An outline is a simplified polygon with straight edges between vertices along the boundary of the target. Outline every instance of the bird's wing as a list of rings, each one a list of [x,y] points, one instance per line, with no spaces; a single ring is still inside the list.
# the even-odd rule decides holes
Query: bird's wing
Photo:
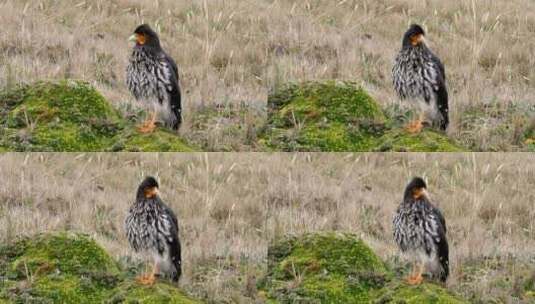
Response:
[[[407,94],[404,88],[402,76],[401,76],[404,72],[401,53],[396,56],[392,69],[391,73],[392,77],[392,82],[395,90],[400,98],[403,99],[407,98]]]
[[[436,99],[438,109],[443,117],[443,120],[441,128],[445,130],[449,122],[449,115],[448,94],[446,86],[446,78],[445,69],[443,64],[438,57],[431,52],[431,60],[437,72],[436,79],[435,78],[436,85],[434,88]]]
[[[134,220],[135,222],[135,220],[133,216],[132,209],[130,209],[128,215],[125,219],[124,226],[126,233],[127,238],[129,243],[131,246],[136,252],[140,250],[138,231],[136,231]]]
[[[431,59],[438,69],[439,72],[438,75],[442,82],[445,82],[446,79],[445,68],[443,64],[439,58],[435,55],[432,52],[431,55]]]
[[[182,122],[182,113],[181,96],[181,92],[179,82],[179,75],[177,66],[174,60],[170,56],[163,52],[163,61],[165,65],[168,70],[167,75],[167,91],[172,111],[176,118],[176,122],[172,129],[178,129],[178,128]]]
[[[436,222],[436,225],[430,225],[436,227],[434,235],[433,240],[436,246],[437,252],[438,261],[442,268],[442,272],[441,272],[439,277],[441,281],[446,281],[449,274],[449,247],[448,242],[446,236],[447,229],[445,219],[441,212],[438,208],[432,207],[432,215]]]
[[[440,223],[441,227],[443,228],[444,234],[448,231],[447,230],[445,219],[441,212],[438,208],[434,208],[433,211],[435,214]]]
[[[172,262],[175,267],[175,272],[172,278],[174,281],[178,281],[181,275],[181,271],[182,267],[181,262],[181,246],[179,238],[179,232],[178,221],[176,216],[172,210],[163,204],[164,208],[164,214],[168,223],[168,230],[167,234],[168,236],[167,241],[170,250],[169,254]]]
[[[177,81],[180,79],[178,71],[178,67],[177,67],[176,63],[169,55],[165,54],[165,57],[166,59],[169,63],[171,67],[175,77]]]
[[[393,220],[393,234],[394,240],[399,247],[402,251],[406,251],[407,249],[407,245],[405,242],[404,233],[401,227],[402,224],[401,211],[399,206],[394,215]]]

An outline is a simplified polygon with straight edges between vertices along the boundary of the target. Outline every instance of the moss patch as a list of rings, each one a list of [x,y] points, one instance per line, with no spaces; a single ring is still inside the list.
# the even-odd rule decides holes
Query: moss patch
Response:
[[[163,283],[159,283],[151,287],[140,286],[123,274],[115,262],[96,242],[86,235],[66,233],[50,235],[39,235],[35,237],[22,239],[12,244],[0,246],[0,302],[13,303],[101,303],[106,302],[117,303],[198,303],[186,297],[175,287]]]
[[[290,237],[278,242],[270,247],[268,253],[268,273],[259,286],[267,300],[272,303],[427,303],[467,303],[458,299],[441,287],[427,283],[417,287],[408,286],[398,280],[395,276],[364,242],[352,235],[348,234],[324,233],[326,234],[309,234],[299,237]]]
[[[176,290],[176,288],[167,284],[159,283],[152,286],[145,286],[141,287],[137,284],[131,281],[121,283],[114,291],[113,297],[106,302],[109,303],[169,303],[192,304],[201,303],[185,296]]]
[[[118,113],[96,90],[86,83],[66,80],[58,82],[41,82],[30,85],[24,85],[0,92],[0,123],[4,126],[0,132],[0,145],[4,150],[19,151],[121,151],[193,151],[180,138],[166,131],[158,131],[153,134],[145,135],[139,134],[135,129],[132,123],[122,118]]]
[[[321,83],[310,82],[301,84],[289,84],[277,90],[268,97],[268,121],[260,140],[268,149],[288,151],[462,151],[462,148],[455,144],[443,134],[428,130],[418,135],[408,134],[385,115],[379,105],[360,87],[350,82],[331,82]]]
[[[411,286],[397,281],[388,283],[385,288],[373,294],[374,300],[372,303],[392,303],[417,304],[421,303],[440,304],[467,304],[468,302],[454,296],[445,289],[436,285],[428,283],[424,283],[418,286]]]
[[[153,133],[145,134],[139,133],[134,127],[123,131],[111,148],[112,151],[146,152],[166,152],[170,151],[177,152],[192,152],[199,150],[186,144],[180,139],[169,131],[160,129],[155,130]]]
[[[524,145],[525,143],[526,151],[531,152],[535,152],[535,123],[534,121],[534,125],[529,128],[523,135],[524,135],[523,141]]]
[[[434,131],[428,130],[424,130],[418,134],[410,134],[399,128],[394,128],[385,132],[378,140],[376,146],[371,149],[377,151],[413,152],[457,152],[464,151],[462,148],[454,144],[445,136]]]

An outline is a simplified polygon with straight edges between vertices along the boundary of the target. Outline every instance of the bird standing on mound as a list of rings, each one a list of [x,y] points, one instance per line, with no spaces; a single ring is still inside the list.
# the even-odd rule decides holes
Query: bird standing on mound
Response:
[[[407,130],[412,133],[419,133],[425,124],[437,126],[442,130],[446,130],[449,123],[448,94],[446,86],[446,78],[444,66],[440,60],[426,45],[424,39],[425,33],[421,26],[413,24],[404,35],[401,51],[397,55],[392,71],[393,84],[396,91],[401,99],[410,99],[418,103],[420,109],[419,118],[411,122],[407,125]]]
[[[394,235],[394,239],[401,251],[406,254],[412,263],[412,270],[407,280],[408,284],[415,285],[420,284],[423,280],[422,274],[427,269],[433,279],[439,279],[442,283],[447,280],[449,273],[449,252],[448,243],[446,237],[446,225],[445,220],[439,209],[433,206],[429,200],[428,195],[426,190],[427,186],[424,180],[417,177],[412,180],[407,186],[405,190],[403,201],[398,208],[393,220]]]
[[[172,210],[164,204],[158,195],[158,190],[159,186],[156,180],[152,177],[147,177],[139,186],[137,191],[135,203],[131,207],[125,221],[125,227],[127,238],[132,248],[137,252],[141,251],[152,254],[154,261],[154,266],[151,273],[143,275],[137,278],[138,282],[145,285],[150,285],[154,284],[156,277],[160,275],[160,271],[167,273],[173,281],[178,282],[181,275],[181,247],[178,232],[178,222],[176,217]]]
[[[158,36],[148,25],[144,24],[137,27],[130,39],[136,43],[131,54],[127,68],[126,82],[128,88],[137,100],[147,103],[151,111],[150,116],[139,128],[140,132],[145,133],[153,132],[156,127],[157,116],[162,119],[165,125],[175,130],[179,130],[182,120],[181,93],[179,83],[179,77],[177,65],[171,57],[165,53],[161,46]]]

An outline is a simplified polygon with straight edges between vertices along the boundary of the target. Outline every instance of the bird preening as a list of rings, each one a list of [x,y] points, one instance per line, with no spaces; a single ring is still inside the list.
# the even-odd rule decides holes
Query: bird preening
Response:
[[[131,207],[125,220],[125,225],[126,235],[130,245],[137,252],[142,252],[153,256],[154,264],[151,273],[140,276],[136,279],[140,284],[150,285],[154,284],[156,278],[163,273],[175,282],[179,281],[182,271],[181,246],[179,238],[179,230],[177,218],[175,214],[161,199],[158,194],[159,185],[155,178],[151,177],[147,177],[142,181],[137,190],[135,201]]]
[[[431,203],[427,190],[427,183],[421,178],[417,177],[412,179],[406,187],[404,192],[403,199],[396,212],[393,221],[393,232],[394,240],[400,249],[407,257],[411,261],[412,267],[411,273],[407,278],[408,283],[414,285],[422,283],[424,271],[428,272],[431,278],[442,282],[446,281],[449,275],[449,251],[448,242],[446,236],[446,223],[441,211]]]
[[[425,32],[421,26],[414,24],[409,28],[404,35],[402,43],[402,47],[397,56],[392,71],[392,76],[394,88],[402,100],[409,100],[418,106],[418,118],[407,125],[407,130],[412,133],[419,133],[425,125],[430,125],[445,131],[449,124],[449,117],[448,94],[446,86],[446,78],[444,66],[440,60],[428,47],[425,42]]]
[[[164,125],[174,130],[178,130],[182,122],[182,115],[181,92],[179,82],[178,68],[174,60],[162,49],[158,35],[148,25],[144,24],[137,27],[130,39],[135,45],[131,54],[127,68],[126,83],[129,90],[137,100],[144,103],[150,113],[146,121],[139,127],[139,131],[143,133],[149,133],[154,131],[157,122],[163,122]]]

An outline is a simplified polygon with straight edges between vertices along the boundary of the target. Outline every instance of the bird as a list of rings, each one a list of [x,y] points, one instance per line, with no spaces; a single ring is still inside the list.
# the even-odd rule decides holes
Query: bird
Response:
[[[419,177],[415,177],[409,182],[404,192],[403,200],[395,213],[393,220],[393,237],[400,250],[406,255],[411,262],[412,266],[411,274],[405,280],[412,285],[422,284],[424,271],[427,271],[432,279],[445,283],[449,275],[449,248],[446,236],[447,229],[445,219],[440,210],[431,204],[427,190],[427,186],[424,180]]]
[[[425,31],[419,24],[412,24],[404,35],[401,49],[397,55],[392,70],[392,78],[394,88],[400,99],[404,100],[408,99],[419,106],[419,117],[415,120],[409,123],[405,128],[411,133],[419,133],[423,129],[424,125],[430,125],[444,131],[446,130],[449,124],[449,116],[448,93],[446,85],[446,77],[444,65],[441,61],[428,47],[425,42]]]
[[[129,39],[135,43],[126,70],[126,83],[129,90],[135,98],[137,100],[146,104],[150,110],[149,118],[142,124],[138,128],[141,133],[150,133],[154,131],[156,127],[157,117],[163,121],[166,126],[174,130],[179,130],[182,120],[181,90],[179,83],[179,75],[177,66],[174,60],[162,49],[159,38],[156,32],[152,30],[150,26],[146,24],[142,24],[135,29],[134,33]]]
[[[177,218],[175,214],[161,199],[158,194],[159,185],[157,181],[154,177],[149,176],[142,181],[137,190],[135,202],[131,206],[125,219],[125,229],[127,238],[130,245],[136,252],[143,252],[152,255],[154,260],[154,265],[150,274],[143,274],[135,279],[140,283],[144,285],[150,285],[154,284],[161,271],[170,277],[172,281],[178,282],[182,273],[181,244],[179,238],[179,230]]]

